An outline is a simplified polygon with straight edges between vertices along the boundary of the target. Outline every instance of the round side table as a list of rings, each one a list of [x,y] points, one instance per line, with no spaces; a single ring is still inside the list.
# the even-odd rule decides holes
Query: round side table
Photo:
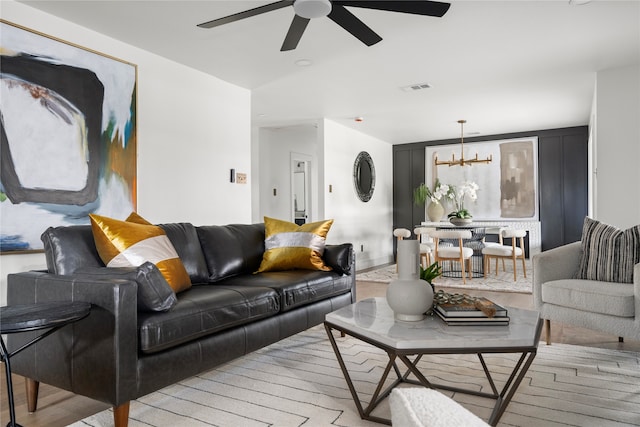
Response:
[[[89,315],[91,308],[91,304],[86,302],[48,302],[0,307],[0,334],[19,333],[44,329],[48,330],[12,352],[8,352],[4,341],[0,335],[0,359],[5,364],[7,387],[10,415],[10,420],[6,427],[21,427],[16,422],[13,395],[13,389],[11,375],[10,358],[64,326],[77,321]]]

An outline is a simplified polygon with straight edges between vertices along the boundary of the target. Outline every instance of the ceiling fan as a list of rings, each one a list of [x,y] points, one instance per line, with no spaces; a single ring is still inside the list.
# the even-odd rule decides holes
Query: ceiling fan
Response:
[[[344,7],[347,6],[438,17],[442,17],[450,7],[450,3],[424,0],[296,0],[283,0],[199,24],[199,28],[211,28],[293,5],[295,14],[280,51],[288,51],[296,48],[310,20],[316,18],[327,16],[366,45],[370,47],[383,39]]]

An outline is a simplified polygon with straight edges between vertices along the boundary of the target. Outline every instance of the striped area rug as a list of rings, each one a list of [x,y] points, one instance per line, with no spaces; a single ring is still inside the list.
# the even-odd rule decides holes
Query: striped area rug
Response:
[[[230,426],[380,426],[360,419],[323,327],[318,326],[212,370],[163,389],[132,402],[129,426]],[[640,426],[640,353],[558,344],[547,346],[541,343],[536,358],[498,426],[552,427],[557,426]],[[449,383],[480,390],[490,390],[476,355],[425,356],[419,365],[425,374],[436,383]],[[387,360],[386,354],[351,337],[336,338],[363,401],[370,397]],[[486,361],[499,389],[511,371],[517,355],[485,355]],[[485,420],[489,417],[493,400],[457,393],[444,392]],[[113,426],[113,420],[110,409],[73,424],[73,426]],[[389,417],[388,405],[385,401],[376,411],[376,415]]]

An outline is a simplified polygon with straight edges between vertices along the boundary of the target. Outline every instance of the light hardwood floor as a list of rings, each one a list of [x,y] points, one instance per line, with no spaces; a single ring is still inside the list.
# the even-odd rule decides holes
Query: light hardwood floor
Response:
[[[49,386],[41,383],[38,410],[32,414],[27,413],[23,377],[13,375],[14,384],[17,422],[24,427],[50,427],[65,426],[108,408],[108,405]],[[551,333],[552,343],[562,343],[631,351],[640,351],[640,341],[627,341],[619,344],[617,337],[567,325],[551,322]],[[472,296],[481,295],[503,305],[528,309],[533,309],[532,295],[526,294],[479,291],[470,290],[466,292]],[[387,284],[358,281],[357,286],[357,300],[386,295]],[[0,378],[1,398],[0,425],[5,425],[9,420],[4,366]],[[445,289],[448,292],[460,292],[459,289]],[[542,340],[546,339],[543,332]]]

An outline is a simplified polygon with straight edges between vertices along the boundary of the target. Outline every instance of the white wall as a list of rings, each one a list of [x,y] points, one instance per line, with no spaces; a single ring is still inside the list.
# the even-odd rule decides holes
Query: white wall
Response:
[[[392,145],[329,120],[324,120],[323,125],[324,164],[323,173],[324,217],[336,219],[328,236],[328,243],[352,242],[356,253],[356,266],[357,270],[392,262],[393,256],[392,216],[393,198]],[[374,193],[370,201],[365,203],[359,200],[353,182],[353,164],[360,151],[368,151],[374,162],[376,178]],[[329,193],[329,185],[333,187]]]
[[[204,224],[251,223],[251,156],[250,91],[105,36],[13,1],[2,1],[0,15],[3,19],[32,29],[138,65],[138,188],[138,213],[155,223],[180,221]],[[0,304],[6,304],[6,277],[9,273],[45,267],[44,254],[16,255],[0,255]],[[232,184],[228,180],[230,168],[249,174],[248,185]]]
[[[393,258],[392,233],[392,145],[326,119],[314,125],[299,125],[288,127],[255,129],[253,138],[254,156],[253,174],[259,176],[259,188],[254,188],[254,203],[259,204],[259,208],[254,207],[253,222],[261,222],[264,215],[292,221],[291,200],[291,152],[311,156],[312,215],[310,221],[334,218],[334,223],[327,237],[327,243],[334,244],[352,242],[356,251],[356,266],[358,270],[391,262]],[[367,151],[372,157],[375,165],[376,181],[373,197],[367,204],[359,200],[353,184],[353,165],[359,151]],[[277,196],[272,195],[275,187]],[[328,192],[331,184],[333,192]]]
[[[593,166],[595,170],[594,186],[592,190],[594,201],[594,218],[623,229],[640,224],[640,149],[640,65],[626,67],[601,71],[597,73],[595,120],[595,137],[593,143]]]
[[[262,222],[264,216],[290,221],[293,221],[293,211],[291,189],[291,157],[292,153],[310,157],[311,165],[311,171],[310,175],[312,191],[311,208],[309,222],[325,219],[319,216],[317,199],[319,191],[318,183],[319,157],[318,133],[316,124],[309,124],[277,128],[262,128],[257,130],[258,139],[253,148],[259,152],[257,164],[253,166],[255,175],[257,165],[259,181],[257,192],[259,196],[259,208],[253,216],[253,222]],[[276,195],[272,194],[275,188]]]

